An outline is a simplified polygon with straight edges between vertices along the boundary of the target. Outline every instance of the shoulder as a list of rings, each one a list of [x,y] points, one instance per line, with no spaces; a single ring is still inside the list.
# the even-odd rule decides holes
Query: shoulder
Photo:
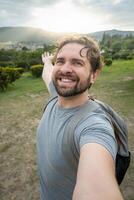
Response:
[[[111,122],[109,118],[103,110],[99,107],[96,110],[88,114],[78,123],[76,128],[75,131],[75,135],[77,139],[76,139],[79,144],[79,148],[88,143],[96,143],[101,145],[107,149],[109,151],[113,158],[115,160],[117,152],[117,143],[114,132]]]
[[[93,128],[97,129],[97,128],[101,129],[102,127],[107,128],[113,129],[112,126],[112,125],[111,121],[109,117],[105,112],[96,102],[92,102],[91,106],[95,108],[91,112],[87,112],[84,117],[80,120],[76,128],[83,132],[86,128],[88,129]]]

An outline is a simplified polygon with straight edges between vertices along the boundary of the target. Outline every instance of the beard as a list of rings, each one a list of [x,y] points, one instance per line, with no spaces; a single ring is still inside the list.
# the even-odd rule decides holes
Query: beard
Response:
[[[79,77],[74,73],[70,73],[64,74],[61,72],[57,72],[53,78],[53,83],[57,92],[59,96],[66,97],[70,97],[78,95],[83,93],[88,89],[90,88],[92,84],[91,83],[91,75],[89,75],[89,77],[85,80],[81,81]],[[67,79],[71,80],[73,84],[71,85],[73,86],[68,86],[59,84],[59,80],[60,81],[63,79]]]

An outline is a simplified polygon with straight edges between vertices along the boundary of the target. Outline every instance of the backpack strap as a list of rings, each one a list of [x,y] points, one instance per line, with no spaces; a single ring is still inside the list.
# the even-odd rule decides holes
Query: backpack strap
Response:
[[[80,110],[77,114],[73,116],[71,120],[66,126],[63,138],[63,153],[66,158],[71,166],[73,166],[70,170],[74,169],[73,173],[77,173],[78,162],[79,158],[79,153],[75,145],[74,135],[74,131],[79,121],[87,114],[96,110],[101,107],[109,117],[111,120],[114,129],[115,135],[118,134],[119,140],[118,147],[119,145],[119,150],[124,149],[124,151],[128,153],[124,155],[120,155],[120,150],[118,154],[117,152],[116,161],[116,167],[115,165],[116,171],[116,178],[119,185],[120,185],[125,175],[130,163],[131,158],[131,154],[128,150],[127,128],[122,118],[108,105],[98,100],[94,99],[89,99],[89,103],[88,101]],[[58,98],[59,97],[55,96],[51,98],[50,99],[44,108],[44,112],[50,102],[54,100],[58,102]],[[66,145],[69,145],[67,144],[71,144],[69,149]],[[122,137],[120,137],[120,134],[122,134]],[[126,140],[126,144],[124,143]]]
[[[53,100],[57,101],[58,100],[58,96],[53,96],[51,97],[50,97],[48,101],[43,110],[43,114],[45,112],[46,108],[50,102],[51,103]]]
[[[63,153],[66,158],[68,161],[70,166],[72,166],[70,170],[74,169],[74,173],[78,172],[77,171],[78,164],[79,158],[79,153],[77,149],[75,144],[74,133],[76,127],[79,121],[89,113],[94,111],[101,107],[104,110],[111,120],[114,130],[114,131],[118,130],[119,133],[117,134],[124,134],[124,136],[127,143],[127,131],[125,125],[125,130],[123,131],[119,129],[123,129],[119,125],[119,124],[121,122],[122,124],[122,117],[119,123],[119,120],[117,124],[115,117],[114,119],[114,112],[116,113],[114,110],[113,112],[112,108],[105,104],[97,100],[89,100],[89,102],[83,106],[77,114],[78,115],[74,115],[71,120],[66,126],[64,134],[63,143]],[[126,150],[127,154],[123,155],[120,155],[118,152],[116,156],[116,161],[115,172],[117,181],[119,185],[120,185],[125,175],[130,163],[131,155],[123,141],[124,147]],[[118,143],[118,147],[122,145]],[[66,146],[70,144],[70,147]],[[118,114],[117,116],[117,121],[118,119]],[[121,133],[119,132],[122,131]],[[116,126],[116,130],[115,128]]]
[[[100,101],[95,99],[94,101],[97,102],[100,106],[105,112],[107,116],[109,116],[110,119],[112,123],[114,130],[115,136],[117,140],[118,144],[118,153],[122,155],[127,156],[129,155],[128,148],[128,132],[127,127],[123,119],[108,105]]]

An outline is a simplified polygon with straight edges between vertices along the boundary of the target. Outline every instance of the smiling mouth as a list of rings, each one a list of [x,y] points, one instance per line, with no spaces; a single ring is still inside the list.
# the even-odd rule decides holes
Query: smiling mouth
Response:
[[[70,79],[66,78],[60,78],[59,80],[62,82],[67,83],[71,83],[75,81],[75,80]]]
[[[66,87],[64,88],[69,87],[73,87],[76,83],[76,79],[69,77],[71,78],[65,77],[60,77],[57,79],[59,87]]]

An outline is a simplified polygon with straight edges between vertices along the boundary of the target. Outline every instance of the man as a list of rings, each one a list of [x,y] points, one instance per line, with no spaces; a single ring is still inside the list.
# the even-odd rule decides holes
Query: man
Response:
[[[59,96],[48,103],[39,125],[37,138],[38,164],[40,178],[41,192],[41,199],[44,200],[121,200],[123,199],[117,184],[115,176],[115,161],[117,150],[117,142],[115,138],[114,132],[109,119],[102,110],[100,107],[95,111],[91,112],[78,122],[71,142],[66,137],[69,132],[68,125],[75,115],[76,116],[82,108],[86,107],[88,103],[91,108],[94,103],[89,98],[88,90],[97,78],[101,70],[102,64],[100,53],[98,46],[93,40],[81,37],[82,38],[75,38],[67,39],[60,44],[54,58],[54,67],[51,62],[52,56],[47,53],[41,56],[44,63],[43,78],[49,90],[51,96]]]

